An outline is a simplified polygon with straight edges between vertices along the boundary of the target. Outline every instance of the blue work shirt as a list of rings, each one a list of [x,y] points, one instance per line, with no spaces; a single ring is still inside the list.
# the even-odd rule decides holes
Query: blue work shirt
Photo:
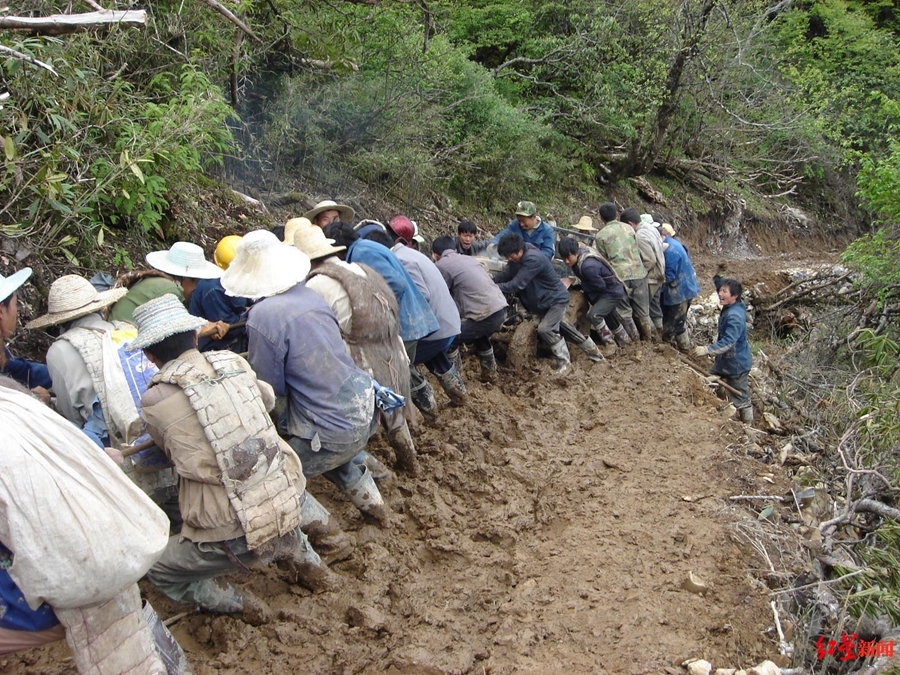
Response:
[[[206,319],[213,322],[220,321],[230,324],[240,321],[250,303],[248,299],[226,295],[219,278],[199,280],[192,294],[188,310],[191,315]],[[224,340],[215,340],[205,337],[200,337],[198,345],[200,351],[223,350],[233,349],[235,345],[243,336],[245,332],[243,327],[230,330]]]
[[[529,231],[524,230],[519,223],[518,219],[513,219],[505,229],[496,234],[492,240],[493,244],[498,244],[501,237],[506,234],[512,233],[519,234],[525,243],[532,244],[540,250],[548,259],[553,259],[555,252],[555,231],[540,219],[537,227]]]
[[[46,603],[42,603],[36,610],[32,610],[28,605],[21,591],[14,582],[7,571],[13,560],[13,556],[10,550],[0,543],[0,628],[12,630],[36,632],[51,628],[59,623],[51,607]]]
[[[271,385],[276,396],[288,396],[287,431],[293,436],[312,441],[317,436],[322,445],[357,443],[368,438],[374,418],[374,390],[371,376],[356,366],[345,348],[337,320],[329,307],[319,295],[301,282],[285,292],[260,300],[250,308],[247,326],[249,342],[248,360],[258,377]]]
[[[37,387],[43,387],[49,391],[52,387],[52,382],[46,365],[27,360],[21,357],[13,357],[7,348],[3,347],[7,362],[5,368],[0,370],[0,374],[8,376],[30,389]]]
[[[664,249],[665,265],[665,282],[662,287],[660,303],[667,306],[676,305],[696,297],[700,291],[700,286],[687,251],[681,243],[675,239],[667,236],[663,242],[669,245]]]
[[[750,371],[752,364],[752,357],[747,339],[746,308],[743,301],[739,300],[735,303],[723,307],[719,316],[717,342],[708,347],[708,353],[716,357],[710,372],[719,375],[737,375]]]
[[[371,240],[358,239],[347,250],[346,261],[366,264],[380,274],[386,281],[396,297],[399,305],[400,335],[404,343],[421,339],[440,329],[440,325],[433,311],[410,275],[395,254],[385,246]]]

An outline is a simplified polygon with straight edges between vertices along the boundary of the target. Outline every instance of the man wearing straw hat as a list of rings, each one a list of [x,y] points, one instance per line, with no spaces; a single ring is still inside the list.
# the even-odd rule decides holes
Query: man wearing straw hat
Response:
[[[388,518],[388,511],[369,469],[353,460],[364,449],[375,423],[375,394],[372,377],[356,366],[344,347],[337,320],[326,302],[303,282],[311,268],[309,257],[297,248],[285,245],[269,232],[255,231],[245,235],[229,268],[222,276],[222,284],[228,294],[258,300],[249,310],[247,328],[249,347],[248,358],[259,378],[272,386],[276,395],[288,399],[281,431],[300,458],[305,476],[323,475],[345,493],[357,508],[383,522]]]
[[[303,217],[310,220],[316,227],[323,228],[330,223],[337,221],[351,223],[355,215],[355,211],[350,207],[331,200],[323,200],[316,204],[314,208],[303,214]]]
[[[197,332],[205,320],[190,315],[174,295],[163,295],[134,310],[139,335],[126,347],[130,351],[141,350],[159,369],[140,402],[149,435],[174,463],[179,476],[179,504],[184,522],[180,535],[171,536],[162,556],[147,574],[151,582],[172,601],[194,603],[211,612],[242,613],[251,623],[266,619],[262,602],[212,580],[254,563],[285,559],[293,563],[297,581],[317,591],[333,587],[334,579],[300,529],[305,480],[298,458],[278,434],[269,414],[276,401],[271,387],[258,380],[246,360],[228,351],[202,353],[197,350]]]
[[[346,247],[333,245],[333,240],[327,239],[320,228],[312,227],[295,231],[294,246],[310,257],[312,270],[306,284],[320,295],[334,312],[349,351],[356,365],[371,374],[374,379],[407,399],[407,405],[389,412],[381,411],[380,416],[390,444],[395,451],[398,467],[414,475],[418,468],[416,449],[407,424],[407,415],[413,414],[414,408],[410,396],[410,383],[408,375],[408,358],[399,333],[399,307],[391,289],[380,275],[370,268],[354,263],[343,262],[337,256]]]
[[[7,277],[0,275],[0,374],[8,376],[27,387],[49,404],[50,396],[48,390],[53,387],[47,366],[19,357],[13,357],[6,345],[6,341],[12,337],[16,330],[18,318],[17,291],[31,277],[32,269],[27,267]]]
[[[57,411],[77,426],[84,429],[102,445],[111,447],[113,442],[130,443],[140,435],[140,418],[128,380],[132,374],[139,378],[140,373],[126,373],[118,354],[119,345],[114,342],[113,333],[119,329],[115,339],[121,343],[132,337],[119,326],[105,320],[100,313],[128,292],[123,287],[99,292],[85,279],[76,275],[64,275],[51,284],[48,299],[48,313],[26,324],[27,330],[59,325],[63,331],[46,352],[47,367],[54,385]]]

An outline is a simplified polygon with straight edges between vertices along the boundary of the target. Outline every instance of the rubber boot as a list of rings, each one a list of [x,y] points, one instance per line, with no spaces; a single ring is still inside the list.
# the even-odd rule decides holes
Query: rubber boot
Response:
[[[487,382],[491,381],[495,378],[497,371],[497,364],[494,353],[493,348],[490,348],[483,352],[479,351],[477,354],[481,367],[481,371],[480,378],[482,382]]]
[[[454,367],[460,372],[462,371],[462,366],[461,355],[460,351],[458,347],[454,347],[447,350],[446,354],[448,358]]]
[[[560,339],[558,342],[550,346],[551,351],[557,360],[557,365],[553,372],[554,375],[563,375],[568,372],[570,361],[570,355],[566,343],[564,339]]]
[[[592,339],[589,337],[582,342],[578,343],[578,347],[585,353],[592,362],[599,362],[605,360],[599,349]]]
[[[692,342],[689,335],[687,329],[680,334],[675,337],[675,344],[679,350],[686,353],[690,351],[692,347]]]
[[[456,366],[454,364],[447,372],[436,375],[444,391],[450,399],[453,406],[459,406],[464,404],[467,398],[467,392],[463,381]]]
[[[752,425],[754,418],[754,414],[752,406],[739,409],[739,414],[741,422],[748,425]]]
[[[401,470],[412,476],[418,475],[418,467],[417,452],[409,430],[408,424],[404,421],[401,426],[388,431],[388,437],[389,443],[395,452],[396,463],[396,467]]]
[[[659,334],[662,335],[664,329],[663,322],[661,318],[653,318],[652,321],[654,327]]]
[[[209,612],[216,613],[240,615],[243,620],[250,625],[257,626],[270,622],[272,618],[272,611],[265,602],[248,590],[244,590],[239,594],[233,586],[229,584],[221,585],[213,579],[204,579],[193,583],[193,592],[194,600],[201,609]]]
[[[376,481],[390,481],[394,476],[393,472],[382,462],[366,450],[362,450],[358,455],[354,457],[353,462],[359,464],[364,464],[369,470]]]
[[[637,343],[640,339],[640,334],[636,325],[633,318],[629,318],[629,319],[621,321],[622,326],[626,332],[632,343]]]
[[[344,491],[354,505],[362,512],[385,524],[389,523],[389,512],[377,487],[374,480],[368,470],[364,469],[363,473],[355,483],[347,487]]]
[[[632,341],[625,329],[622,325],[618,326],[612,333],[612,334],[618,347],[624,347],[632,344]]]
[[[330,564],[347,559],[352,555],[354,546],[348,535],[343,531],[325,507],[308,492],[305,492],[301,504],[301,528],[317,551],[324,564]]]
[[[310,544],[305,533],[299,527],[296,531],[297,539],[297,545],[293,552],[290,562],[294,576],[294,582],[314,592],[318,592],[335,590],[338,586],[338,580]]]
[[[422,384],[411,391],[411,397],[415,405],[422,413],[429,414],[434,413],[436,406],[436,401],[432,387],[427,380],[423,380]]]
[[[653,325],[649,317],[638,317],[634,319],[640,336],[640,340],[645,341],[653,341],[654,334]]]
[[[609,328],[604,319],[600,319],[600,323],[594,326],[600,341],[599,349],[604,356],[608,356],[612,354],[616,351],[616,341],[613,333]]]

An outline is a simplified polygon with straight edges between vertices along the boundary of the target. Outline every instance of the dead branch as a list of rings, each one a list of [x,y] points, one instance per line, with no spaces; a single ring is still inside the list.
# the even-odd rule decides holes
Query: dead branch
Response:
[[[812,286],[798,291],[768,306],[757,308],[761,312],[769,312],[779,308],[787,303],[797,300],[810,294],[836,284],[851,276],[849,271],[844,274],[834,278],[824,283]],[[813,280],[806,280],[807,282]]]
[[[51,66],[36,59],[26,54],[17,51],[5,46],[0,45],[0,52],[7,53],[17,58],[41,67],[58,76],[58,74]]]
[[[200,0],[205,4],[213,9],[227,19],[250,37],[260,43],[264,42],[242,21],[228,9],[215,0]]]
[[[143,10],[130,10],[126,11],[100,11],[87,13],[52,15],[44,17],[17,17],[13,16],[0,18],[0,29],[19,30],[28,30],[41,34],[57,34],[73,32],[80,29],[117,24],[146,26],[147,22],[147,13]]]
[[[728,391],[740,396],[741,393],[723,381],[718,377],[714,375],[711,375],[695,364],[682,354],[678,354],[679,359],[705,378],[709,378],[714,383],[719,386],[721,386]]]
[[[854,503],[853,508],[854,512],[866,512],[873,513],[882,517],[889,518],[900,523],[900,509],[894,508],[876,500],[864,498]]]

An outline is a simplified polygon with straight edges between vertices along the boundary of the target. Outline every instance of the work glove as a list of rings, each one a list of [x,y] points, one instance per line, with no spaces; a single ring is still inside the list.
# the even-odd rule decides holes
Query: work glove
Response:
[[[704,346],[697,346],[692,349],[692,355],[696,357],[703,357],[708,355],[708,347]]]
[[[373,380],[373,384],[375,391],[375,403],[378,408],[385,412],[390,412],[406,405],[406,398],[387,387],[380,384]]]

